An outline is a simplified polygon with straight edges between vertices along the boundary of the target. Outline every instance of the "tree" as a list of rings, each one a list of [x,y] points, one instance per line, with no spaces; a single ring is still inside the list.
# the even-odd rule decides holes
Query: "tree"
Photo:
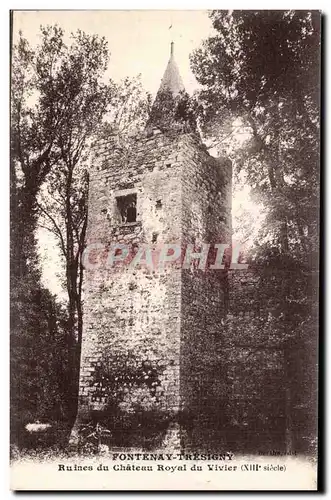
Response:
[[[45,325],[42,317],[45,311],[31,308],[31,318],[28,307],[22,307],[20,290],[24,290],[32,306],[33,296],[48,293],[40,286],[40,272],[36,249],[35,229],[38,223],[56,236],[65,265],[65,285],[68,295],[68,319],[63,333],[66,351],[59,355],[66,367],[66,392],[64,398],[73,419],[76,409],[80,352],[82,332],[82,292],[83,268],[81,259],[84,246],[87,220],[88,164],[93,144],[107,141],[107,147],[128,148],[134,132],[141,127],[150,103],[150,96],[143,92],[139,79],[124,80],[121,85],[103,81],[108,61],[108,52],[106,40],[97,36],[89,36],[80,31],[71,35],[71,45],[64,44],[64,32],[57,26],[41,27],[41,43],[33,52],[21,33],[18,43],[13,49],[12,105],[11,202],[12,214],[11,222],[13,311],[25,309],[26,313],[18,315],[12,327],[13,364],[13,376],[21,382],[25,380],[33,389],[34,396],[38,397],[40,387],[34,377],[29,375],[29,365],[34,362],[28,357],[18,370],[18,358],[27,341],[32,350],[34,345],[41,347],[37,332]],[[18,395],[24,393],[24,382],[20,391],[18,386],[14,392]],[[27,292],[27,287],[35,285],[36,290]],[[23,398],[20,404],[21,409],[27,400]],[[47,343],[57,352],[52,341]]]
[[[284,382],[287,388],[287,445],[291,448],[291,432],[295,427],[289,420],[294,411],[297,381],[303,373],[301,365],[300,376],[292,376],[298,364],[293,354],[296,349],[303,347],[302,325],[306,320],[311,326],[311,318],[316,316],[316,300],[314,272],[318,265],[319,145],[319,109],[320,15],[317,11],[213,11],[210,15],[215,31],[191,56],[192,69],[202,89],[198,94],[200,125],[209,142],[220,151],[225,150],[232,159],[236,175],[243,173],[255,199],[266,209],[266,216],[259,235],[259,241],[253,250],[254,260],[261,265],[261,279],[265,269],[274,269],[274,275],[280,269],[288,270],[287,276],[281,279],[281,293],[272,300],[278,302],[277,313],[273,320],[273,327],[278,333],[284,353]],[[238,131],[246,134],[246,140],[238,142]],[[256,293],[264,292],[261,283]]]
[[[60,362],[66,363],[68,372],[64,378],[67,382],[64,405],[69,402],[68,406],[75,412],[75,396],[77,392],[77,360],[76,313],[81,324],[81,309],[80,292],[82,279],[81,266],[79,258],[82,249],[86,224],[86,203],[87,181],[86,172],[78,171],[77,165],[85,153],[86,143],[105,112],[110,93],[110,86],[99,82],[106,68],[108,54],[105,40],[88,36],[80,32],[73,36],[74,41],[69,49],[64,43],[62,30],[57,26],[41,28],[41,43],[33,52],[21,33],[17,44],[13,49],[12,80],[11,188],[11,245],[12,311],[22,311],[12,324],[12,356],[13,376],[19,379],[22,386],[20,390],[17,386],[13,394],[14,400],[23,399],[17,403],[22,409],[28,391],[24,384],[33,387],[33,394],[38,398],[39,390],[43,391],[29,366],[34,363],[27,349],[19,365],[18,360],[27,341],[33,351],[33,346],[42,348],[41,353],[48,359],[38,336],[44,326],[46,339],[48,330],[43,318],[44,314],[41,303],[38,317],[38,301],[35,306],[33,302],[35,295],[47,296],[47,291],[41,287],[35,233],[40,206],[39,199],[48,184],[50,197],[54,194],[59,183],[63,182],[61,209],[66,222],[63,242],[66,254],[66,274],[69,299],[68,316],[63,340],[67,350],[60,353]],[[21,292],[24,288],[32,309],[22,305]],[[55,337],[47,343],[57,352]],[[58,307],[53,307],[54,321],[57,325],[56,314],[60,314]],[[48,374],[52,379],[51,370]]]
[[[29,262],[35,261],[34,249],[35,245],[33,240],[36,223],[36,197],[47,175],[58,160],[54,151],[56,138],[59,131],[66,121],[66,108],[64,104],[64,96],[54,94],[52,90],[53,68],[56,64],[63,51],[62,32],[57,26],[53,31],[53,36],[47,36],[47,30],[43,30],[44,39],[42,44],[36,51],[32,51],[27,41],[21,34],[17,44],[13,48],[12,52],[11,113],[11,161],[10,166],[11,178],[11,235],[12,277],[22,277],[27,271],[27,266]]]
[[[70,378],[69,359],[67,345],[68,328],[67,317],[65,309],[59,305],[49,291],[44,288],[35,280],[34,276],[28,275],[21,283],[20,287],[11,287],[11,360],[10,367],[11,389],[11,442],[26,447],[26,432],[24,428],[26,424],[37,421],[67,422],[69,413],[68,384]]]
[[[149,99],[142,89],[139,79],[125,80],[119,86],[111,82],[107,85],[103,84],[100,79],[105,68],[106,51],[101,50],[95,37],[90,38],[79,32],[73,44],[68,50],[57,76],[58,87],[76,88],[76,92],[65,126],[59,135],[56,144],[59,150],[59,161],[56,169],[48,175],[44,190],[39,197],[40,225],[55,235],[58,241],[60,251],[65,263],[65,280],[68,298],[69,328],[72,332],[70,347],[72,363],[72,390],[75,400],[77,396],[80,355],[83,325],[82,296],[83,272],[82,256],[85,245],[85,237],[87,222],[88,178],[89,162],[94,160],[91,151],[105,141],[107,148],[116,147],[123,151],[128,149],[134,134],[144,121]],[[102,38],[98,43],[105,44]]]
[[[175,96],[170,90],[163,90],[159,91],[151,108],[147,123],[147,130],[154,127],[158,128],[164,133],[170,132],[174,133],[179,132],[196,132],[196,118],[195,101],[184,91],[182,91]]]
[[[199,96],[200,123],[207,137],[218,149],[223,149],[224,145],[231,146],[230,138],[242,128],[246,131],[248,138],[241,146],[229,150],[237,173],[243,169],[256,197],[269,206],[270,218],[278,222],[277,243],[283,252],[289,251],[289,242],[307,257],[316,249],[318,198],[319,126],[318,122],[319,104],[319,71],[320,55],[319,32],[319,16],[318,12],[282,11],[235,11],[231,12],[215,11],[210,14],[217,35],[208,38],[191,56],[192,68],[198,81],[202,86]]]
[[[68,317],[70,334],[68,347],[70,352],[72,407],[75,412],[75,401],[77,397],[80,351],[82,332],[82,297],[83,267],[81,259],[84,247],[87,218],[88,175],[87,165],[92,137],[96,135],[109,106],[112,92],[112,84],[103,83],[102,78],[107,67],[108,59],[107,43],[103,37],[85,35],[81,30],[71,36],[72,42],[69,47],[64,45],[62,41],[63,33],[51,28],[43,31],[44,38],[43,42],[47,47],[54,38],[58,38],[58,44],[62,46],[62,53],[52,71],[52,96],[65,96],[65,122],[58,131],[54,143],[54,147],[57,160],[56,167],[48,173],[44,188],[40,193],[37,204],[43,220],[43,226],[58,238],[60,249],[65,261],[65,280],[68,297]],[[40,65],[46,65],[43,60]]]
[[[65,109],[61,107],[58,99],[51,95],[49,84],[52,77],[52,62],[61,54],[62,45],[56,37],[47,44],[33,52],[25,39],[20,35],[18,42],[12,49],[11,114],[10,197],[11,218],[10,222],[11,240],[11,406],[12,439],[18,439],[25,424],[36,418],[63,417],[66,412],[65,389],[60,382],[67,379],[67,359],[64,348],[67,335],[65,314],[48,291],[41,286],[36,247],[35,231],[37,222],[37,196],[48,174],[57,162],[55,151],[55,139],[65,120]],[[55,27],[54,32],[59,33],[59,29]]]
[[[131,153],[131,148],[138,136],[144,132],[147,120],[151,107],[151,95],[144,90],[141,83],[139,74],[137,78],[126,78],[119,83],[113,85],[112,97],[107,114],[96,135],[92,144],[92,150],[91,155],[96,158],[111,149],[120,154],[124,163]]]

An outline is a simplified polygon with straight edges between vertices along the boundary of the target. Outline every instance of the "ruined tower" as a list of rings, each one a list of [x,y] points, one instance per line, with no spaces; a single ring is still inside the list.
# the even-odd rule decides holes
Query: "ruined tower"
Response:
[[[174,48],[172,43],[170,58],[144,134],[138,137],[128,156],[117,150],[109,150],[92,161],[90,178],[84,295],[84,325],[82,346],[78,413],[75,430],[86,420],[100,421],[110,432],[110,446],[162,448],[172,447],[203,448],[221,412],[220,382],[223,375],[217,360],[217,336],[222,326],[225,303],[225,279],[223,270],[210,268],[193,256],[211,243],[229,243],[231,228],[231,163],[225,159],[217,159],[209,155],[182,104],[186,99],[183,84],[174,57]]]

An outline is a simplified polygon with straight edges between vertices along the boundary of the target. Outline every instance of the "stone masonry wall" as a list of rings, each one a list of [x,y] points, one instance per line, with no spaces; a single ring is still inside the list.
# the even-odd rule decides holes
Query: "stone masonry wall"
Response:
[[[202,450],[211,449],[215,430],[222,415],[222,388],[224,384],[224,376],[219,354],[223,332],[222,321],[225,311],[226,272],[220,269],[214,270],[208,268],[209,264],[214,263],[215,255],[209,261],[205,270],[197,268],[198,261],[189,268],[182,270],[182,295],[181,354],[181,397],[183,408],[188,414],[189,424],[185,438],[185,447]],[[185,158],[184,167],[186,174],[183,180],[183,245],[194,244],[197,252],[201,249],[201,244],[229,244],[231,236],[231,186],[232,170],[229,160],[211,158],[202,148],[198,148],[191,143],[187,143],[185,149]]]
[[[205,382],[214,350],[214,331],[224,307],[224,274],[220,270],[208,273],[182,269],[180,263],[167,266],[163,270],[146,264],[130,269],[120,264],[106,268],[107,249],[116,243],[131,245],[137,249],[145,245],[154,246],[156,259],[162,245],[176,243],[184,249],[187,243],[215,242],[226,243],[230,233],[231,205],[231,166],[210,157],[197,137],[192,134],[170,135],[157,134],[139,139],[129,155],[104,150],[91,166],[87,244],[103,245],[103,249],[97,248],[89,262],[96,265],[96,269],[86,269],[84,292],[84,328],[82,346],[78,417],[78,423],[97,413],[114,411],[115,397],[118,409],[134,414],[139,410],[163,412],[169,416],[170,428],[180,410],[195,411],[199,422],[202,407],[207,403],[200,396],[207,387]],[[118,217],[116,197],[134,193],[137,197],[137,221],[122,224]],[[208,399],[209,409],[213,407],[214,401]],[[124,429],[118,428],[119,435]]]
[[[158,371],[152,394],[143,395],[147,387],[138,387],[135,380],[124,390],[126,394],[120,404],[129,406],[135,399],[135,392],[141,406],[153,404],[161,409],[175,412],[179,406],[179,371],[181,286],[179,269],[166,270],[161,274],[144,266],[129,270],[121,266],[108,269],[102,264],[97,270],[86,270],[84,294],[84,329],[82,347],[79,406],[80,416],[105,408],[107,402],[101,391],[107,394],[107,388],[100,388],[100,381],[94,382],[94,374],[102,364],[134,356],[137,367],[142,367],[147,363]],[[121,155],[99,159],[91,174],[87,244],[100,243],[110,246],[115,243],[133,244],[140,248],[143,243],[151,245],[153,234],[157,234],[157,244],[180,241],[181,231],[180,209],[181,197],[180,169],[176,144],[163,136],[142,139],[126,162]],[[116,217],[116,195],[131,192],[132,188],[137,196],[137,223],[121,224]],[[105,257],[99,253],[98,258],[105,264]],[[145,382],[148,388],[148,369]],[[156,207],[159,199],[162,206]],[[118,392],[124,392],[122,386]]]

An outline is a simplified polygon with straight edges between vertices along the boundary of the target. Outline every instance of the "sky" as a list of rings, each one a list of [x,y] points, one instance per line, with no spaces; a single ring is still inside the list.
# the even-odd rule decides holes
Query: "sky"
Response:
[[[13,38],[14,44],[20,30],[33,48],[40,42],[39,33],[40,25],[57,24],[64,30],[66,41],[69,42],[71,32],[75,32],[79,29],[88,33],[104,36],[109,43],[110,61],[107,76],[117,82],[126,77],[134,77],[140,74],[143,87],[154,95],[158,89],[170,55],[170,42],[175,41],[175,58],[186,90],[191,93],[199,87],[189,67],[189,55],[205,39],[214,33],[207,11],[197,10],[168,10],[138,10],[86,11],[15,11],[13,23]],[[44,284],[50,288],[52,292],[62,295],[60,282],[56,277],[56,272],[61,265],[55,243],[45,230],[39,230],[38,236]],[[233,216],[243,208],[259,214],[260,210],[249,199],[248,187],[233,197]]]
[[[64,30],[69,40],[70,33],[80,29],[90,34],[97,34],[105,37],[109,44],[110,60],[108,74],[114,81],[119,81],[127,76],[133,77],[141,73],[142,83],[145,89],[155,95],[157,91],[169,58],[171,41],[175,41],[175,57],[186,89],[190,94],[198,85],[189,67],[189,54],[200,45],[202,40],[208,37],[213,31],[211,23],[206,11],[154,11],[150,10],[123,11],[27,11],[15,12],[13,28],[14,42],[20,29],[33,47],[39,42],[39,25],[59,24]]]
[[[40,25],[57,24],[65,31],[65,42],[70,42],[70,34],[79,29],[90,34],[97,34],[105,37],[108,42],[110,57],[107,76],[118,82],[127,76],[134,77],[141,73],[142,86],[154,96],[158,89],[170,55],[170,42],[175,41],[175,57],[186,89],[190,94],[199,87],[189,67],[189,56],[193,49],[199,46],[202,40],[212,33],[211,23],[206,11],[129,10],[95,11],[38,11],[14,11],[13,28],[13,41],[15,44],[20,30],[33,48],[40,43]],[[45,286],[49,287],[52,292],[65,297],[60,281],[56,276],[61,264],[54,238],[45,230],[39,229],[38,234],[38,242],[42,271],[42,279]]]

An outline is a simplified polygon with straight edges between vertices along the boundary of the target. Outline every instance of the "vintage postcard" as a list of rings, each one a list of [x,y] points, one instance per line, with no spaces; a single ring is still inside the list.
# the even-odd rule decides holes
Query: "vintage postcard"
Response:
[[[317,466],[319,223],[321,16],[319,11],[272,10],[160,11],[119,10],[19,11],[11,11],[11,160],[10,164],[11,244],[11,489],[15,490],[90,490],[311,491],[319,489]]]

